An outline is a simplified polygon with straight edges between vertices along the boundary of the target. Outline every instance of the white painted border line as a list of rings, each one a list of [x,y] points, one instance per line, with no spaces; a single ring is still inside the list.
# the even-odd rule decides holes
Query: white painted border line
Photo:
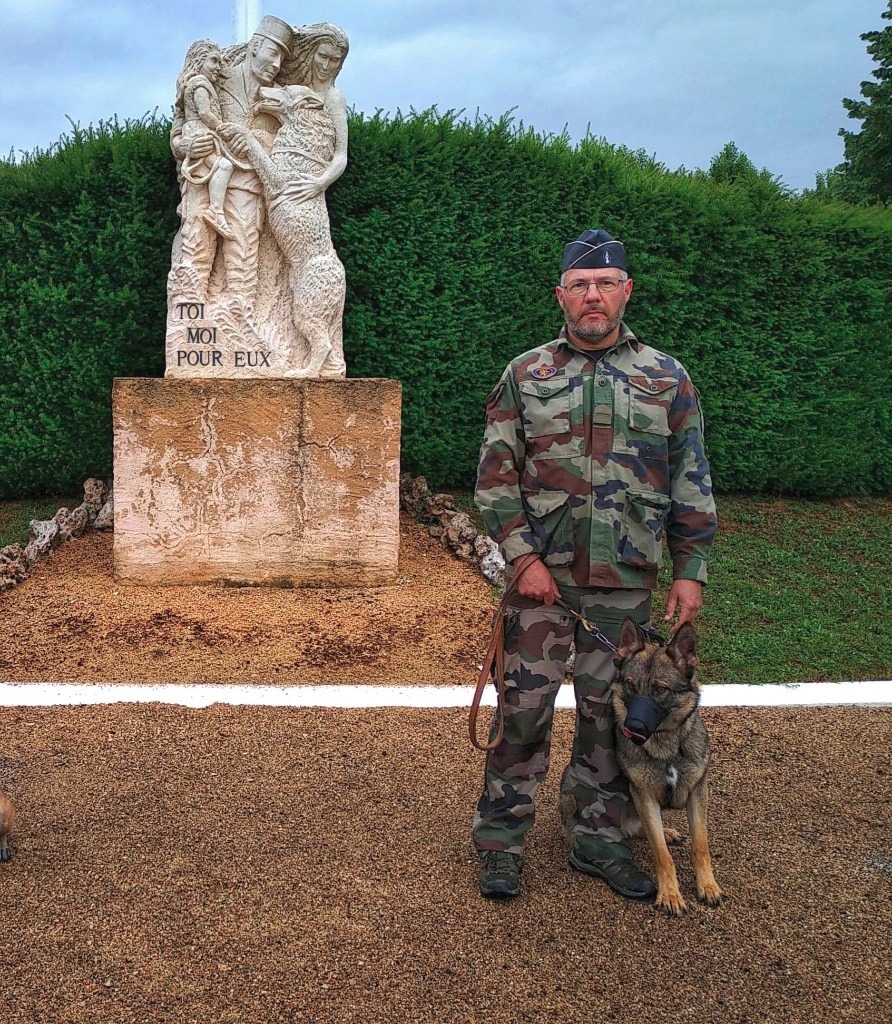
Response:
[[[79,706],[125,703],[159,703],[201,708],[212,705],[341,708],[375,708],[386,707],[431,708],[468,707],[473,693],[471,686],[384,686],[351,684],[306,686],[280,686],[213,684],[78,684],[56,683],[0,683],[0,707]],[[703,687],[702,705],[709,707],[734,706],[892,706],[892,681],[856,681],[856,682],[746,685],[742,684],[714,684]],[[557,708],[571,708],[575,705],[572,687],[565,685],[558,694]],[[494,690],[489,686],[484,696],[484,705],[494,706]]]
[[[701,706],[838,706],[842,705],[873,706],[892,706],[892,681],[850,681],[846,682],[824,682],[789,684],[725,684],[705,685],[702,690]]]

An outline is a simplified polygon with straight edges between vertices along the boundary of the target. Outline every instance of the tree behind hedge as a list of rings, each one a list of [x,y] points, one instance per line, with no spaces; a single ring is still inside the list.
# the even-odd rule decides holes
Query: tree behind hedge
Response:
[[[471,123],[431,112],[405,117],[350,118],[350,165],[329,196],[334,240],[348,274],[345,348],[350,376],[392,376],[404,382],[403,467],[440,486],[472,483],[481,431],[483,399],[510,357],[553,338],[562,322],[553,295],[562,246],[586,227],[603,227],[626,243],[636,284],[626,319],[642,340],[682,358],[703,393],[714,474],[718,488],[812,495],[883,492],[890,490],[890,373],[885,356],[892,254],[892,215],[881,209],[858,209],[791,197],[763,172],[749,174],[736,157],[713,175],[671,173],[649,158],[590,138],[574,148],[566,138],[545,139],[504,119]],[[175,181],[164,124],[144,123],[78,135],[56,154],[0,170],[0,446],[0,493],[9,496],[75,487],[86,476],[111,471],[110,389],[113,376],[154,376],[163,373],[166,275],[175,220]]]
[[[881,30],[865,32],[859,37],[867,43],[867,50],[877,65],[871,73],[873,80],[861,82],[861,99],[846,99],[842,101],[849,117],[863,122],[858,131],[839,130],[844,140],[845,161],[834,170],[844,179],[840,185],[865,199],[887,203],[892,201],[892,24]],[[886,11],[880,16],[887,21],[892,21],[892,0],[889,0]],[[832,186],[834,172],[829,172],[830,178],[825,180]]]

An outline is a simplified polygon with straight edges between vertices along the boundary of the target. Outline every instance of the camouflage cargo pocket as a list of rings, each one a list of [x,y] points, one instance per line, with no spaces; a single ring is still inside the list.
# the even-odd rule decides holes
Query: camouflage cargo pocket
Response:
[[[574,560],[574,536],[572,510],[567,501],[567,495],[562,492],[540,492],[525,496],[528,521],[543,560],[549,566],[569,566]]]
[[[523,426],[528,448],[527,456],[534,459],[552,459],[571,458],[584,453],[584,440],[582,432],[582,405],[583,391],[581,378],[560,377],[550,380],[522,380],[518,385],[521,394]]]
[[[666,459],[668,451],[668,438],[671,432],[669,425],[669,412],[677,393],[678,382],[673,378],[651,378],[640,376],[630,376],[626,382],[618,381],[621,392],[615,403],[617,411],[614,450],[635,455],[647,459]]]
[[[622,563],[639,568],[649,568],[659,565],[662,553],[663,525],[671,503],[669,496],[654,492],[643,492],[626,490],[622,532],[619,545],[619,559]]]

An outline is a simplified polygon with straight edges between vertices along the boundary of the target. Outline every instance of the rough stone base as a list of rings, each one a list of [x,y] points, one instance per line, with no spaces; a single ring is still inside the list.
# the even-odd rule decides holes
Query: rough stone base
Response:
[[[287,586],[354,586],[392,583],[396,579],[399,541],[399,462],[401,391],[399,382],[384,379],[316,380],[190,380],[168,379],[116,379],[113,392],[114,448],[114,552],[116,576],[123,582],[154,585],[222,582]]]

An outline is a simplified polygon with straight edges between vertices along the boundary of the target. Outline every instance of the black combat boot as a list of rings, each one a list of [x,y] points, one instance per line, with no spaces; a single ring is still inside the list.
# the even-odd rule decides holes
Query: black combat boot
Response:
[[[520,875],[522,871],[522,858],[518,855],[503,851],[484,851],[479,854],[481,865],[479,880],[480,893],[483,897],[494,899],[509,899],[518,896],[520,892]]]
[[[656,894],[656,887],[652,880],[635,866],[630,850],[623,843],[608,843],[602,840],[587,843],[584,853],[577,845],[573,847],[569,855],[569,864],[576,870],[603,880],[613,891],[626,898],[633,899],[653,899]]]

